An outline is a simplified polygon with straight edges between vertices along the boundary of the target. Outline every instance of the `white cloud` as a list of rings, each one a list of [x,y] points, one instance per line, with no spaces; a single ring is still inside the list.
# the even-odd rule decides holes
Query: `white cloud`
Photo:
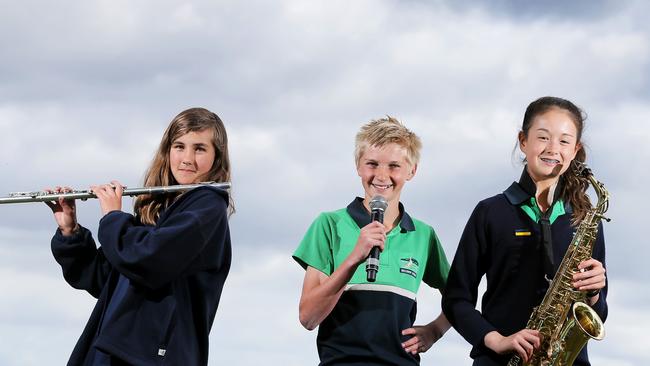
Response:
[[[230,136],[234,191],[238,212],[231,220],[235,258],[212,335],[212,363],[302,365],[316,362],[315,334],[301,329],[296,317],[302,272],[289,256],[318,212],[345,206],[360,190],[352,156],[354,135],[362,123],[389,113],[403,120],[424,142],[422,165],[402,196],[412,214],[434,225],[451,260],[467,216],[478,200],[504,190],[522,169],[511,164],[511,154],[524,109],[532,99],[548,94],[568,97],[583,107],[589,115],[586,136],[592,168],[612,192],[611,223],[605,225],[608,245],[608,269],[611,279],[609,337],[594,347],[594,363],[621,365],[648,363],[639,346],[643,340],[642,300],[625,295],[646,285],[637,275],[647,253],[641,233],[649,151],[648,65],[650,29],[645,18],[649,6],[642,1],[602,5],[588,12],[530,9],[517,6],[384,1],[326,2],[252,2],[96,1],[54,5],[38,0],[29,0],[5,8],[0,18],[0,46],[7,51],[0,62],[0,195],[16,190],[32,190],[60,182],[84,189],[89,184],[116,178],[132,186],[138,185],[166,126],[178,111],[200,104],[218,113],[225,121]],[[88,296],[68,288],[50,254],[48,242],[54,225],[47,207],[39,204],[0,206],[0,274],[11,281],[0,283],[3,293],[0,338],[0,363],[8,365],[38,364],[66,359],[93,304]],[[466,362],[468,345],[452,331],[423,358],[423,365]],[[100,215],[96,202],[79,203],[80,222],[93,229]],[[420,318],[439,309],[439,298],[421,294]],[[35,335],[46,334],[57,343],[34,345]]]

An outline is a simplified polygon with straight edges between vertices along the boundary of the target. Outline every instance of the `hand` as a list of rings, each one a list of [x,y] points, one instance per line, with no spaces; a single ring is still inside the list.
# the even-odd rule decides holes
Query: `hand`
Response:
[[[444,333],[436,332],[432,327],[424,326],[414,326],[414,327],[403,330],[401,335],[412,335],[412,337],[405,342],[402,343],[402,346],[406,352],[414,355],[425,352],[439,339],[441,338]]]
[[[122,199],[123,187],[118,181],[114,180],[109,184],[97,185],[93,185],[89,188],[97,197],[100,203],[102,214],[106,215],[109,212],[117,210],[121,210],[122,206]]]
[[[385,226],[381,223],[377,221],[374,221],[362,228],[355,247],[349,257],[354,260],[354,263],[358,264],[366,260],[371,250],[374,246],[378,246],[382,252],[383,251],[386,238]]]
[[[70,236],[78,229],[78,225],[76,217],[76,206],[74,200],[67,200],[61,197],[59,197],[58,201],[44,202],[51,209],[54,214],[54,218],[63,236]],[[57,194],[70,192],[73,190],[69,187],[64,187],[56,186],[53,190],[49,188],[45,188],[44,191],[49,194]]]
[[[532,355],[534,350],[540,346],[541,341],[539,331],[527,329],[524,329],[507,337],[504,337],[496,331],[492,331],[485,336],[484,342],[487,347],[499,354],[504,354],[510,352],[515,352],[527,363]]]
[[[606,282],[605,269],[600,261],[592,258],[582,262],[578,266],[578,272],[573,274],[573,281],[572,285],[577,289],[581,291],[590,291],[599,290],[605,287]]]
[[[412,337],[402,344],[402,346],[407,353],[416,354],[425,352],[436,342],[442,337],[451,326],[451,325],[444,314],[442,312],[434,321],[424,326],[415,326],[402,331],[402,335],[414,335]]]

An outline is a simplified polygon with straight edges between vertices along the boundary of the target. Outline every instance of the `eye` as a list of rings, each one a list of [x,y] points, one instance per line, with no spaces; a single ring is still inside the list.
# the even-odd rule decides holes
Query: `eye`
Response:
[[[571,142],[567,140],[561,140],[560,143],[564,145],[568,145],[572,143]]]
[[[548,137],[544,136],[540,136],[537,138],[541,141],[548,141],[549,139]]]
[[[172,147],[172,149],[178,150],[182,150],[184,147],[184,145],[182,144],[173,144]]]
[[[389,163],[389,167],[392,169],[397,169],[401,167],[399,164],[395,163],[391,163],[390,165]]]
[[[367,164],[365,165],[372,167],[372,168],[376,168],[378,165],[378,163],[373,161],[369,161],[365,163]]]

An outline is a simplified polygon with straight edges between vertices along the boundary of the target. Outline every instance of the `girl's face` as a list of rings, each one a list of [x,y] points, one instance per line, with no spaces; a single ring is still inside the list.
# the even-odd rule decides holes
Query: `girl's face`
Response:
[[[212,141],[213,131],[209,129],[196,132],[190,132],[173,141],[170,151],[170,165],[172,173],[176,181],[180,184],[188,184],[199,183],[201,179],[212,167],[215,157],[215,150]]]
[[[528,173],[535,182],[549,181],[553,182],[569,168],[571,162],[575,157],[581,146],[577,139],[577,128],[569,113],[559,108],[553,108],[535,117],[528,132],[528,136],[520,136],[520,148],[526,157]]]
[[[408,163],[407,156],[407,152],[405,148],[395,143],[391,143],[382,147],[370,146],[367,147],[359,160],[357,170],[362,182],[365,192],[365,198],[368,203],[374,196],[379,195],[383,196],[388,202],[399,202],[400,193],[406,181],[410,180],[414,175],[416,171],[416,167]]]

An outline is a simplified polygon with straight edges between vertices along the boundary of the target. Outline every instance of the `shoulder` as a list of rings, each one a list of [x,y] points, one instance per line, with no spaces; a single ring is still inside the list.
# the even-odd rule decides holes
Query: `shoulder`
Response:
[[[476,205],[474,209],[474,214],[488,214],[493,213],[511,208],[513,206],[508,200],[504,193],[500,193],[493,196],[484,199],[479,201]]]
[[[506,197],[504,193],[500,193],[493,196],[484,199],[478,202],[477,206],[475,207],[480,208],[478,207],[486,209],[502,206],[505,205],[510,205],[510,204]]]
[[[345,208],[341,208],[333,211],[326,211],[322,212],[316,217],[315,221],[321,221],[326,222],[335,223],[349,216],[346,209]]]
[[[468,224],[474,223],[476,225],[482,225],[490,223],[496,223],[504,219],[504,215],[510,215],[514,207],[508,200],[504,194],[500,193],[482,200],[477,203],[468,220]]]
[[[195,212],[201,215],[207,215],[210,217],[219,217],[227,215],[229,200],[229,195],[227,191],[212,187],[206,186],[192,189],[182,194],[164,213],[161,218],[177,213],[183,212],[188,213]]]
[[[175,204],[180,205],[196,204],[213,205],[217,204],[219,205],[228,204],[229,196],[228,192],[224,190],[214,187],[206,186],[204,187],[199,187],[188,191],[179,197]]]
[[[435,231],[433,227],[429,224],[419,219],[418,219],[411,216],[410,217],[412,221],[416,232],[426,233],[430,233],[435,235]]]

